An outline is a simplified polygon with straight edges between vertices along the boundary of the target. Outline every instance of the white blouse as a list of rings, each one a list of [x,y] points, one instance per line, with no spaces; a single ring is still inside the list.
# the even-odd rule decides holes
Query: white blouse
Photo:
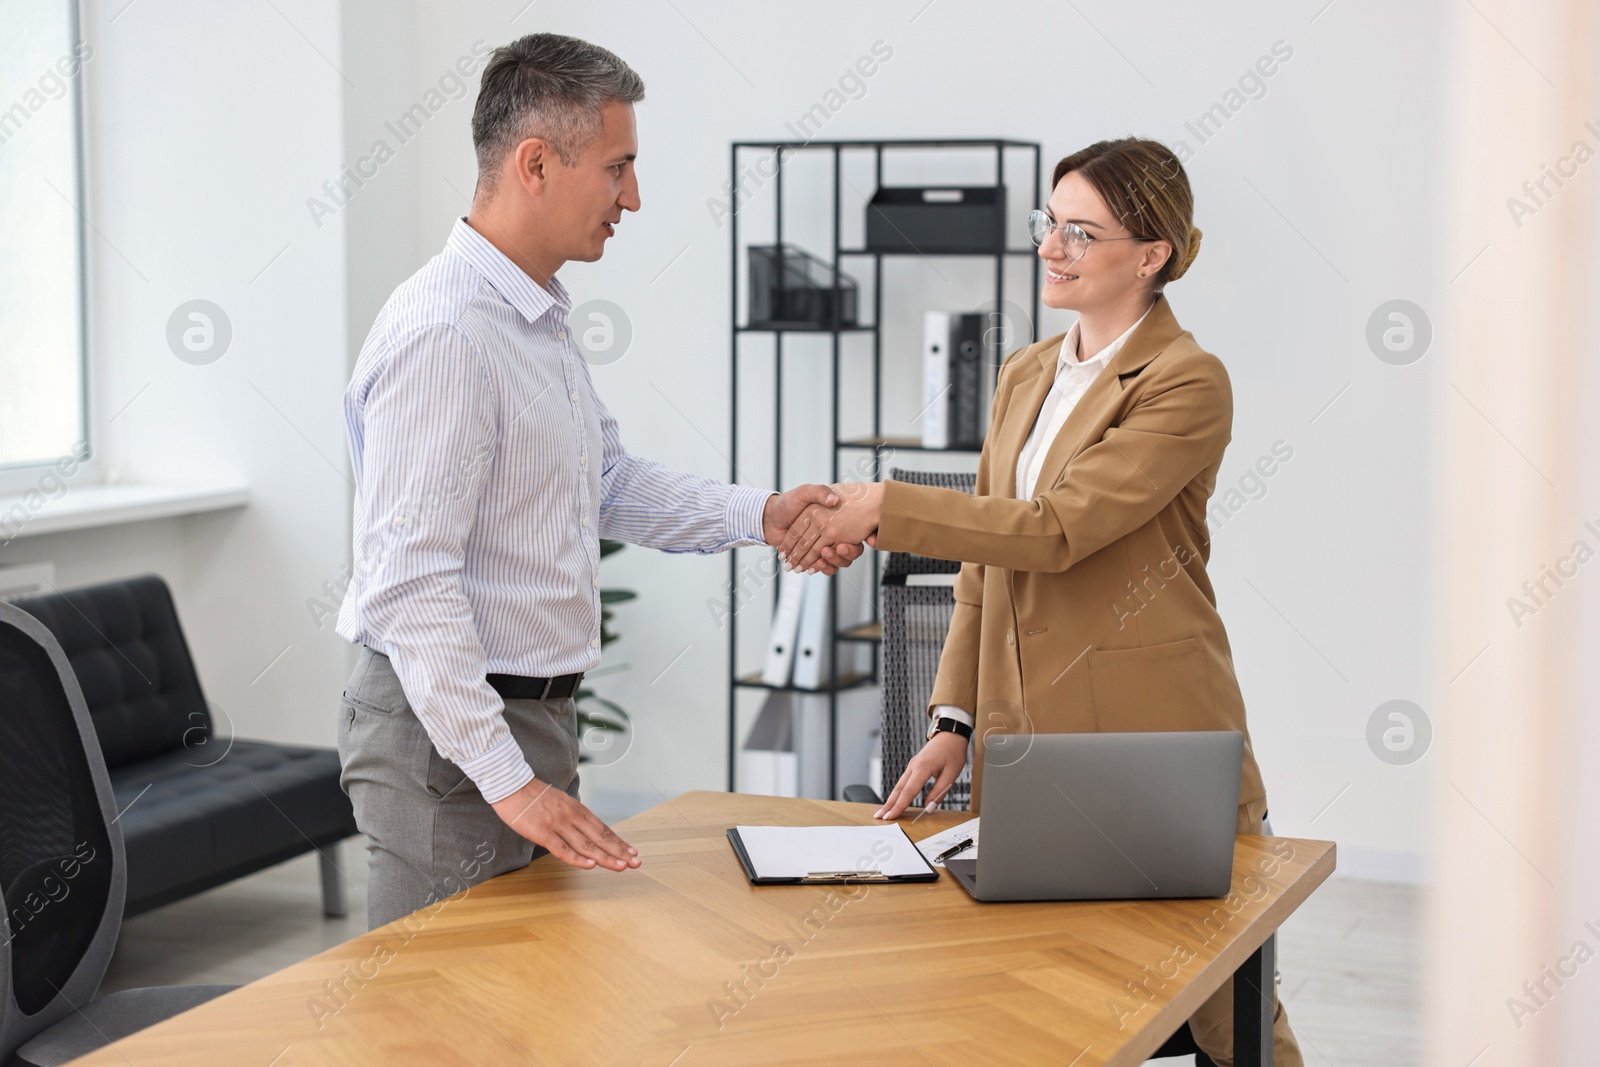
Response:
[[[1077,357],[1079,342],[1079,322],[1074,323],[1064,338],[1058,357],[1055,379],[1019,456],[1014,491],[1016,499],[1031,499],[1048,450],[1069,416],[1095,379],[1114,357],[1143,319],[1143,315],[1132,326],[1095,355],[1080,361]]]

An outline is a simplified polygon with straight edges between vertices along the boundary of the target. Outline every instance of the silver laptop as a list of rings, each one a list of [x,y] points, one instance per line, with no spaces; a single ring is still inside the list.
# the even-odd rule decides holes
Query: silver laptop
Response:
[[[1243,749],[1243,734],[1233,731],[1052,734],[995,734],[985,740],[978,857],[947,859],[945,869],[979,901],[999,901],[1224,897],[1230,889]]]

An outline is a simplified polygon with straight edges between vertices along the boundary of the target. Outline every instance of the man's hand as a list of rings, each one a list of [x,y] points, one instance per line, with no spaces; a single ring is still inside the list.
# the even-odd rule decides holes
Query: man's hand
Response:
[[[768,544],[778,548],[790,535],[792,526],[810,506],[836,506],[841,500],[828,486],[814,484],[799,485],[786,493],[774,495],[768,498],[763,515],[763,536]],[[816,563],[812,569],[830,575],[859,558],[863,551],[858,538],[856,543],[830,542],[818,550]]]
[[[598,865],[617,871],[639,867],[641,862],[636,849],[626,843],[582,804],[563,791],[551,788],[550,783],[534,778],[515,793],[491,804],[497,815],[521,836],[543,847],[563,862],[578,868],[592,868]]]
[[[842,483],[831,488],[839,502],[834,506],[821,501],[808,506],[794,521],[778,549],[788,568],[806,571],[822,569],[827,559],[827,546],[866,543],[873,544],[881,516],[884,488],[882,483]]]

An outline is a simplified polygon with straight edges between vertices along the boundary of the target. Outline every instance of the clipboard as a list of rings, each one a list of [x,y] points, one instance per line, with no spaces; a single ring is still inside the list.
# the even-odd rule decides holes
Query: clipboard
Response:
[[[858,826],[734,826],[726,834],[752,885],[772,885],[868,883],[873,884],[933,882],[940,876],[897,824]]]

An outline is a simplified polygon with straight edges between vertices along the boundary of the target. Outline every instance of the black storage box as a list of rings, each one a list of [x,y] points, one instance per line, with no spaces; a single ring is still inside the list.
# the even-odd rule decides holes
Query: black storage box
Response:
[[[834,325],[835,300],[834,271],[831,264],[794,246],[754,245],[749,247],[749,325],[755,327],[829,328]],[[838,327],[857,326],[858,288],[854,280],[840,271],[838,278]]]
[[[876,190],[866,209],[866,249],[873,252],[966,253],[996,253],[1005,250],[1005,186],[979,187],[886,187]]]

